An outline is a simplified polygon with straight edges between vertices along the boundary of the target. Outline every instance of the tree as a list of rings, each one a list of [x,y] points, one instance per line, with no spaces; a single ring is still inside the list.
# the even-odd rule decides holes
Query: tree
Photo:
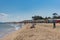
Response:
[[[53,13],[54,16],[59,15],[57,13]]]
[[[60,19],[60,16],[57,16],[57,19]]]
[[[48,20],[46,19],[51,19],[51,17],[46,17],[43,19]]]
[[[44,18],[41,16],[32,16],[33,21],[34,20],[39,20]]]
[[[48,17],[48,19],[51,19],[51,17]]]
[[[49,18],[47,17],[44,18],[45,20]]]
[[[53,18],[56,19],[57,19],[57,15],[59,15],[57,13],[53,13]]]

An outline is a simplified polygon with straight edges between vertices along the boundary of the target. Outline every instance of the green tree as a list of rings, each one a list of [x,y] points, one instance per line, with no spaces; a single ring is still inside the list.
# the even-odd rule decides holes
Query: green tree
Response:
[[[60,19],[60,16],[57,16],[57,19]]]
[[[41,16],[32,16],[33,21],[34,20],[39,20],[44,18]]]
[[[49,18],[47,17],[43,18],[46,20]]]
[[[56,19],[57,19],[57,15],[59,15],[57,13],[53,13],[53,18]]]
[[[45,17],[44,19],[46,20],[47,19],[51,19],[51,17]]]

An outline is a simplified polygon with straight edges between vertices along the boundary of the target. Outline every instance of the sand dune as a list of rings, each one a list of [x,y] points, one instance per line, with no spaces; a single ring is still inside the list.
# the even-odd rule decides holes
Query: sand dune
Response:
[[[60,24],[57,24],[57,26],[54,30],[53,28],[53,24],[42,23],[42,24],[37,23],[35,26],[35,28],[29,28],[33,25],[32,24],[28,24],[24,25],[25,26],[21,29],[6,36],[2,39],[0,40],[60,40],[60,26],[59,28]]]

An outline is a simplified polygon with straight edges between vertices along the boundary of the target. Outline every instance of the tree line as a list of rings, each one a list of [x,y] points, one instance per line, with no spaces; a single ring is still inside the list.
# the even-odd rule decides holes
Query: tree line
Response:
[[[45,19],[43,20],[50,19],[60,19],[60,15],[59,15],[56,13],[51,14],[54,16],[52,17],[47,17],[37,16],[39,15],[35,16],[32,16],[33,21],[34,20],[38,20]]]

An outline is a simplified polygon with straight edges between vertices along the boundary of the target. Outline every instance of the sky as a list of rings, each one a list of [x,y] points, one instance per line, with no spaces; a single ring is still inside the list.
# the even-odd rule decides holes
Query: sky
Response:
[[[50,16],[51,18],[53,13],[58,13],[60,16],[60,0],[0,0],[0,22],[10,22],[15,21],[19,22],[17,21],[27,20],[31,20],[32,18],[32,16],[37,15],[45,17],[49,17]]]

